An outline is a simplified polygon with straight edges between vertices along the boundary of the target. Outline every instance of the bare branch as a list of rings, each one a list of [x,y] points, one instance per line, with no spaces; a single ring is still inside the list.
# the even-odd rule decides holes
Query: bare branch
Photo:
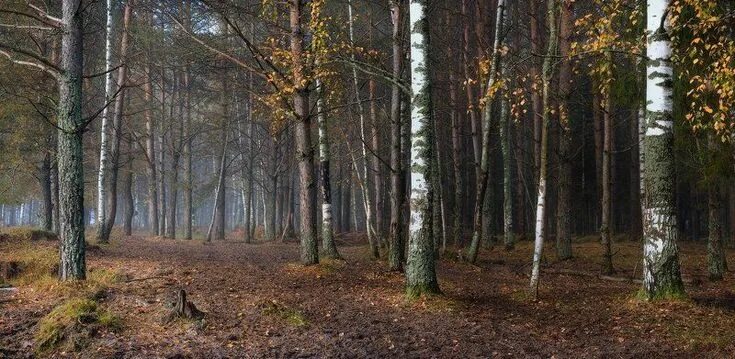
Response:
[[[24,51],[21,52],[13,50],[13,47],[7,46],[1,43],[0,44],[0,55],[4,56],[11,62],[15,64],[25,66],[32,67],[45,72],[58,79],[60,72],[58,68],[46,60],[43,60],[39,55],[38,57],[31,53],[28,53]],[[38,61],[38,62],[22,60],[14,58],[9,51],[1,50],[3,49],[7,49],[30,57]]]
[[[54,17],[50,15],[44,10],[37,6],[33,4],[29,2],[27,2],[27,6],[35,10],[36,10],[38,16],[48,24],[57,27],[61,27],[63,26],[63,22],[61,19]]]
[[[11,28],[15,29],[30,30],[51,31],[55,30],[55,28],[46,26],[34,25],[28,25],[8,24],[4,24],[0,23],[0,27]]]

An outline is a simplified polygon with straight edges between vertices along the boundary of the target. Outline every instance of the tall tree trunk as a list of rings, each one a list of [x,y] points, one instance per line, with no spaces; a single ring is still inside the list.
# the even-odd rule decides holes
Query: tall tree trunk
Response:
[[[472,240],[467,252],[467,260],[471,263],[475,263],[478,254],[480,241],[482,237],[483,227],[483,216],[485,221],[490,221],[483,206],[487,206],[486,199],[488,192],[490,156],[490,139],[492,119],[492,104],[495,96],[493,92],[497,91],[496,84],[497,73],[499,69],[502,43],[502,37],[505,6],[505,0],[498,0],[497,6],[495,32],[493,52],[489,77],[484,96],[485,101],[482,119],[482,152],[480,178],[478,179],[474,215],[474,224]]]
[[[547,111],[543,107],[541,95],[537,87],[532,90],[531,98],[532,108],[533,137],[534,153],[534,176],[540,174],[541,150],[543,118],[543,111]],[[539,21],[540,13],[537,9],[537,5],[536,0],[532,0],[530,4],[531,9],[530,24],[530,38],[531,52],[537,54],[541,52],[542,47],[539,31]],[[530,73],[531,77],[534,82],[542,75],[539,70],[538,61],[534,59],[531,65]]]
[[[520,180],[519,182],[519,186],[516,186],[516,194],[518,207],[517,216],[518,223],[517,227],[522,238],[525,238],[527,232],[526,217],[527,213],[526,200],[527,196],[530,197],[530,193],[528,192],[529,182],[527,179],[525,162],[526,163],[527,144],[528,136],[525,136],[523,124],[518,124],[515,126],[516,144],[514,154],[516,172]]]
[[[96,237],[98,241],[104,243],[108,241],[109,237],[106,231],[108,224],[108,220],[114,222],[114,219],[107,219],[107,191],[109,187],[107,184],[109,180],[107,177],[111,169],[109,144],[110,138],[110,120],[108,108],[108,104],[112,99],[112,83],[113,79],[112,64],[113,18],[113,0],[106,0],[106,24],[105,47],[105,91],[104,106],[102,114],[100,133],[101,138],[100,145],[99,168],[97,182],[97,228]]]
[[[225,136],[219,160],[215,163],[218,165],[217,170],[218,170],[217,185],[215,189],[215,196],[211,220],[207,233],[206,240],[207,242],[211,242],[214,230],[219,231],[221,230],[219,228],[215,228],[216,222],[220,221],[224,222],[224,209],[217,205],[220,201],[224,204],[224,200],[219,197],[225,195],[224,187],[225,183],[226,162],[228,139],[228,131],[224,131]],[[220,223],[222,233],[222,237],[219,237],[219,233],[214,234],[216,239],[224,240],[224,223]]]
[[[602,221],[600,230],[602,250],[602,256],[601,273],[608,275],[613,273],[611,244],[612,240],[612,192],[613,188],[612,184],[613,160],[612,143],[614,134],[613,132],[611,96],[611,85],[612,79],[605,79],[602,97],[604,110],[603,117],[603,148],[602,171],[601,186],[602,184],[601,217]],[[609,52],[605,52],[605,60],[612,66],[612,56]]]
[[[51,165],[50,174],[52,210],[52,231],[57,234],[60,234],[60,211],[59,209],[60,205],[59,201],[60,197],[59,190],[58,156],[58,154],[54,150],[53,157],[53,161]],[[54,148],[58,148],[55,145]]]
[[[603,148],[604,122],[602,114],[603,110],[603,101],[602,96],[597,89],[599,89],[598,85],[593,79],[593,89],[592,108],[594,133],[595,155],[595,165],[596,175],[595,180],[596,186],[595,190],[597,195],[597,198],[601,200],[602,196],[602,187],[603,177],[602,172]],[[595,213],[594,222],[596,228],[600,224],[601,208],[597,206],[600,210]]]
[[[645,171],[645,150],[644,143],[646,127],[646,107],[645,98],[641,98],[638,102],[638,110],[636,120],[631,126],[631,138],[635,143],[633,151],[631,153],[632,171],[631,175],[632,179],[631,190],[632,205],[638,208],[631,210],[633,218],[633,222],[631,230],[631,235],[637,240],[641,239],[643,235],[643,215],[645,204],[645,187],[644,183]],[[638,62],[637,70],[641,73],[638,77],[640,81],[639,88],[641,94],[645,93],[646,83],[646,73],[643,60]]]
[[[159,158],[158,167],[158,190],[159,218],[158,222],[159,226],[158,233],[161,237],[165,235],[165,231],[167,207],[166,176],[167,178],[166,161],[166,134],[167,132],[165,127],[166,123],[166,69],[162,60],[160,69],[161,73],[160,79],[161,97],[160,120],[158,123],[158,137],[157,142]],[[162,28],[162,34],[166,35]],[[162,38],[162,43],[165,41]]]
[[[192,160],[192,140],[191,97],[192,92],[191,85],[191,72],[189,64],[186,64],[183,71],[183,75],[184,99],[183,103],[184,109],[183,120],[183,155],[184,159],[183,168],[183,211],[182,215],[184,238],[186,240],[192,240],[193,202],[193,183]],[[184,24],[187,31],[191,31],[191,0],[184,0],[182,9]]]
[[[123,223],[123,234],[126,236],[130,236],[132,232],[133,219],[135,214],[135,203],[133,195],[133,188],[134,178],[133,165],[134,157],[132,153],[132,139],[128,138],[126,141],[127,161],[127,165],[124,173],[123,188],[124,214]]]
[[[307,265],[315,264],[319,262],[316,223],[316,184],[314,170],[314,152],[311,137],[311,119],[309,111],[309,85],[306,72],[306,59],[304,53],[304,38],[305,34],[302,28],[302,22],[305,0],[289,0],[290,26],[290,43],[293,65],[292,70],[295,89],[293,97],[293,103],[297,122],[295,128],[296,149],[300,184],[299,198],[300,202],[300,220],[301,258],[302,264]]]
[[[123,16],[123,25],[119,55],[121,64],[118,70],[116,87],[120,89],[118,95],[115,99],[112,120],[111,138],[109,138],[110,144],[107,163],[107,178],[103,185],[108,196],[105,209],[106,213],[104,216],[105,219],[104,228],[101,223],[102,232],[98,231],[98,240],[105,242],[109,241],[110,234],[116,219],[117,207],[117,185],[119,162],[120,145],[122,134],[122,121],[123,113],[126,97],[126,92],[125,88],[127,80],[127,55],[129,44],[129,26],[131,14],[131,4],[129,1],[125,6]]]
[[[514,249],[515,243],[513,228],[513,202],[512,179],[511,139],[511,135],[510,131],[511,125],[511,118],[509,112],[509,106],[508,99],[503,98],[501,104],[500,132],[503,161],[503,240],[505,249],[510,250]],[[504,67],[504,78],[507,78],[507,67]]]
[[[549,29],[549,36],[547,52],[542,69],[542,103],[543,107],[542,118],[542,123],[539,171],[538,192],[536,212],[534,254],[533,253],[532,271],[530,283],[530,294],[534,300],[538,298],[538,289],[540,273],[540,267],[545,236],[546,213],[545,212],[547,192],[546,184],[547,180],[548,162],[548,144],[549,140],[548,135],[550,123],[551,110],[550,85],[553,75],[553,64],[556,60],[558,38],[556,16],[557,0],[547,0],[547,21]]]
[[[151,235],[158,235],[159,226],[158,205],[158,192],[157,159],[155,147],[155,142],[156,136],[155,132],[156,124],[151,110],[152,102],[152,78],[150,72],[150,66],[146,64],[144,68],[145,79],[144,84],[144,101],[146,105],[144,113],[146,132],[146,148],[148,196],[148,224]]]
[[[380,157],[380,140],[379,123],[377,111],[377,101],[376,97],[377,83],[374,76],[370,76],[368,82],[370,107],[369,105],[371,124],[371,146],[372,148],[371,165],[373,173],[373,197],[374,211],[372,215],[374,219],[373,229],[376,243],[382,247],[385,247],[386,241],[384,234],[384,227],[383,220],[384,216],[383,207],[383,190],[382,167]],[[373,41],[373,31],[374,25],[372,19],[372,11],[368,8],[370,20],[369,27],[369,40],[371,50],[374,46]]]
[[[227,160],[227,153],[224,149],[221,156],[218,160],[222,162],[217,164],[219,168],[216,200],[215,204],[214,237],[215,240],[224,240],[226,228],[226,196]],[[221,128],[220,137],[223,148],[226,148],[229,136],[230,105],[230,88],[229,84],[230,80],[228,70],[222,70],[220,79],[222,88],[220,103],[222,113],[220,126]]]
[[[481,151],[480,124],[477,113],[477,100],[474,91],[474,81],[471,73],[470,64],[472,61],[471,57],[470,32],[470,24],[468,10],[468,0],[462,0],[461,14],[463,21],[463,65],[465,81],[465,86],[468,108],[468,112],[470,119],[474,160],[475,176],[476,181],[479,181],[481,176],[480,173]],[[462,246],[465,244],[460,242],[457,246]]]
[[[364,204],[366,219],[366,230],[368,239],[372,254],[375,258],[379,258],[378,244],[373,225],[373,208],[370,190],[371,187],[369,170],[371,160],[368,155],[368,141],[365,122],[365,115],[359,89],[360,89],[356,67],[352,67],[352,77],[355,90],[355,96],[358,109],[358,114],[360,121],[360,128],[361,146],[363,158],[362,176],[356,167],[356,175],[360,178],[360,185],[363,195]],[[355,47],[354,38],[354,22],[352,1],[348,0],[349,32],[351,45]],[[353,63],[355,60],[354,51],[352,55]]]
[[[411,106],[412,117],[411,126],[411,196],[410,205],[411,209],[410,236],[406,270],[406,288],[408,297],[413,297],[440,292],[435,270],[435,263],[432,233],[432,217],[433,189],[430,182],[434,165],[433,152],[433,133],[431,89],[431,75],[429,58],[430,44],[428,20],[426,16],[427,0],[411,0],[409,13],[411,34],[411,87],[413,96]]]
[[[58,134],[58,156],[60,224],[60,255],[59,276],[60,280],[82,280],[86,278],[84,208],[83,143],[83,123],[82,112],[83,94],[82,90],[83,72],[83,5],[81,0],[62,0],[62,27],[61,73],[59,77],[59,109],[57,118]]]
[[[388,261],[389,271],[399,271],[403,270],[404,252],[402,206],[404,196],[404,187],[401,180],[402,169],[401,162],[402,153],[401,148],[401,128],[402,124],[401,111],[401,91],[398,83],[401,79],[403,53],[402,42],[402,17],[400,0],[389,0],[392,23],[392,77],[393,83],[391,91],[391,106],[390,110],[391,122],[390,130],[391,134],[391,148],[390,165],[391,177],[389,246]]]
[[[569,58],[571,46],[573,8],[573,2],[562,0],[560,14],[559,44],[560,56],[565,57],[560,64],[559,77],[559,119],[560,123],[559,130],[559,153],[557,202],[556,217],[556,245],[557,257],[561,260],[571,259],[572,255],[571,232],[571,189],[570,191],[572,172],[572,130],[573,126],[569,112],[572,105],[571,100],[571,94],[573,77],[571,58]]]
[[[41,192],[43,203],[43,214],[41,218],[41,227],[47,231],[52,231],[53,227],[53,210],[52,189],[51,158],[50,152],[45,152],[39,171],[39,184],[41,188]]]
[[[255,203],[254,170],[255,172],[255,121],[253,108],[254,104],[252,93],[248,93],[248,100],[249,138],[248,160],[249,168],[247,188],[249,196],[247,200],[246,210],[245,227],[247,231],[246,242],[250,242],[254,241],[256,223],[257,223],[255,212],[256,208]],[[253,79],[253,75],[251,71],[248,75],[248,89],[252,91]],[[253,31],[253,27],[251,27],[251,32]]]
[[[184,240],[192,240],[193,203],[193,182],[192,159],[192,137],[191,104],[191,89],[189,67],[184,70],[183,78],[184,84],[184,107],[183,142],[184,169],[183,178],[183,210]]]
[[[672,88],[673,72],[671,57],[672,50],[669,31],[669,21],[666,17],[669,0],[649,0],[647,10],[647,56],[649,60],[647,67],[647,94],[645,148],[645,165],[646,207],[644,213],[644,278],[642,295],[648,299],[654,299],[676,297],[683,295],[684,289],[681,278],[677,244],[678,234],[676,213],[674,145]]]
[[[176,223],[178,192],[178,174],[180,154],[179,147],[181,141],[183,141],[183,125],[184,121],[182,117],[180,78],[175,70],[173,79],[174,85],[171,101],[171,120],[178,118],[179,127],[178,131],[179,141],[178,145],[175,138],[175,132],[171,136],[171,170],[169,178],[169,202],[167,207],[168,211],[167,215],[165,236],[172,239],[176,238]],[[178,112],[174,111],[178,106]]]
[[[710,184],[708,191],[708,210],[709,216],[708,220],[709,226],[709,232],[707,248],[707,267],[710,281],[718,281],[723,279],[724,274],[727,270],[727,265],[725,252],[723,246],[723,233],[720,218],[720,204],[721,199],[717,184]]]
[[[317,89],[318,93],[317,106],[318,131],[319,139],[320,170],[322,183],[321,189],[322,203],[322,250],[324,257],[336,259],[342,258],[338,252],[334,239],[334,233],[331,194],[330,159],[330,145],[327,125],[326,110],[324,107],[324,96],[325,92],[324,85],[321,81],[317,79]]]
[[[449,98],[452,145],[452,158],[454,185],[454,203],[452,221],[452,235],[453,243],[460,248],[463,228],[462,214],[464,198],[464,175],[462,172],[462,144],[463,140],[461,132],[462,122],[457,109],[457,92],[456,77],[453,69],[449,69],[448,73],[450,90]],[[454,58],[453,47],[448,44],[447,49],[448,59]],[[450,12],[447,12],[447,27],[450,28],[452,24],[450,16]]]

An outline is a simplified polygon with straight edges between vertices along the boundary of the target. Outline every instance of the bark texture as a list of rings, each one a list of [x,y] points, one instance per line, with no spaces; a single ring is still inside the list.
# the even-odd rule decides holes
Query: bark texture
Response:
[[[59,77],[59,108],[57,120],[58,129],[58,156],[60,223],[60,255],[59,276],[61,280],[80,280],[86,278],[84,206],[83,143],[82,139],[83,129],[82,107],[83,99],[82,85],[83,77],[83,5],[81,0],[62,0],[62,19],[63,25],[61,59],[61,73]]]
[[[409,13],[411,32],[411,87],[413,95],[411,109],[411,165],[410,234],[406,273],[406,288],[408,297],[416,297],[425,294],[434,294],[440,292],[435,270],[434,245],[432,234],[432,211],[433,191],[430,181],[434,164],[432,135],[433,135],[431,88],[431,74],[429,66],[429,24],[426,16],[427,0],[411,0]]]
[[[659,299],[684,296],[684,288],[681,278],[677,244],[678,234],[676,211],[673,115],[673,70],[671,60],[671,43],[669,33],[669,21],[666,17],[669,0],[649,0],[647,10],[647,55],[649,59],[647,66],[647,104],[645,144],[645,177],[646,207],[644,213],[644,278],[642,296],[646,299]]]

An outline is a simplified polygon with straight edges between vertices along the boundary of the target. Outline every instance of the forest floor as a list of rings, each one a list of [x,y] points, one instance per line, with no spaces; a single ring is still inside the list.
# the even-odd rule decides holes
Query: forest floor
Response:
[[[54,263],[56,252],[53,241],[15,242],[0,239],[0,263],[11,259],[33,261],[34,265],[25,264],[26,275],[12,282],[16,289],[0,289],[0,357],[169,358],[272,357],[400,357],[404,358],[459,357],[727,357],[735,351],[735,277],[730,272],[723,282],[711,283],[706,279],[704,244],[683,243],[681,256],[689,299],[653,304],[633,299],[641,284],[598,278],[600,250],[593,237],[577,239],[574,260],[557,262],[552,245],[546,248],[539,301],[531,301],[526,294],[532,243],[523,241],[510,253],[499,247],[484,250],[476,267],[446,257],[437,266],[443,295],[410,301],[405,300],[402,275],[388,272],[384,261],[370,259],[359,237],[340,238],[340,250],[347,261],[331,261],[305,268],[298,264],[298,243],[203,242],[134,237],[116,240],[105,246],[91,246],[88,258],[89,280],[84,284],[59,285],[42,265]],[[79,331],[85,315],[59,329],[46,349],[39,348],[39,340],[47,339],[49,316],[61,324],[58,307],[82,295],[95,301],[99,318],[115,317],[92,330]],[[619,240],[614,245],[617,278],[631,277],[640,270],[640,243]],[[179,289],[186,289],[189,299],[206,314],[204,320],[164,322]],[[735,264],[735,253],[731,251],[727,259]]]

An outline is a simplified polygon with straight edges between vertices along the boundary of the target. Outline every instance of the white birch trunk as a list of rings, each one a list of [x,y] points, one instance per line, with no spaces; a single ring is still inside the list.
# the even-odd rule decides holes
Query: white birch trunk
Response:
[[[412,91],[411,122],[411,164],[409,244],[406,269],[407,295],[411,297],[440,292],[435,272],[434,245],[432,238],[432,209],[433,193],[429,180],[432,173],[433,162],[432,126],[431,79],[429,67],[429,34],[428,19],[426,18],[427,0],[411,0],[409,9],[411,54],[411,87]]]
[[[106,0],[106,26],[105,49],[105,95],[100,132],[100,145],[99,168],[97,182],[97,239],[103,238],[104,229],[107,224],[106,211],[106,205],[107,201],[105,184],[107,180],[107,173],[110,167],[109,148],[109,113],[107,104],[110,102],[112,94],[112,73],[111,69],[112,55],[113,18],[112,13],[112,0]]]
[[[323,255],[329,258],[340,258],[334,240],[333,217],[332,213],[331,192],[330,161],[330,146],[327,127],[327,120],[324,105],[324,86],[321,80],[317,78],[316,83],[318,93],[317,106],[318,136],[320,168],[322,184],[321,188],[322,200],[322,247]]]
[[[557,31],[556,14],[557,0],[547,0],[547,20],[550,34],[548,42],[547,56],[544,61],[542,75],[542,120],[540,152],[539,170],[538,193],[536,211],[535,234],[534,252],[533,257],[531,278],[530,283],[530,294],[533,299],[537,299],[540,273],[540,265],[545,237],[546,201],[546,188],[548,163],[547,159],[548,137],[551,107],[550,106],[550,84],[553,74],[553,63],[557,50],[558,35]]]
[[[684,294],[679,265],[677,241],[678,237],[675,197],[675,177],[673,115],[673,69],[671,61],[672,48],[669,31],[669,22],[666,18],[670,0],[649,0],[647,8],[647,66],[646,89],[645,176],[644,242],[643,285],[642,298],[653,299],[679,297]]]

